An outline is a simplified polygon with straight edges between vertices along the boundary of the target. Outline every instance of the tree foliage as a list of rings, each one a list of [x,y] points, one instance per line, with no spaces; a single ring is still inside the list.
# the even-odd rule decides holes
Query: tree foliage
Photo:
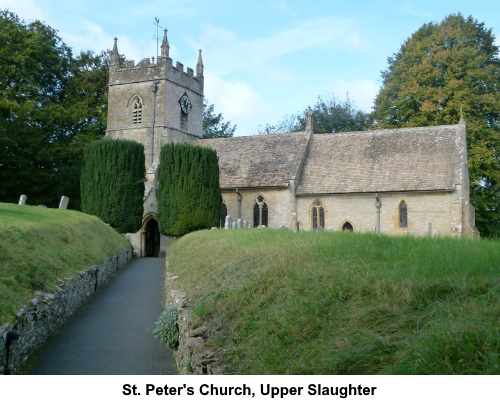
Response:
[[[348,93],[345,100],[341,100],[334,93],[326,97],[320,96],[312,109],[313,113],[313,123],[314,133],[333,133],[365,130],[369,127],[371,122],[369,114],[358,109],[354,102],[350,99]],[[295,132],[305,130],[306,123],[305,122],[306,111],[301,114],[297,114],[287,115],[275,125],[271,125],[267,124],[263,130],[259,129],[259,134],[282,133]]]
[[[107,110],[106,86],[108,79],[107,62],[109,58],[106,52],[96,55],[89,51],[81,53],[75,57],[70,49],[61,39],[55,30],[39,21],[25,22],[9,11],[4,10],[0,12],[0,103],[0,184],[0,201],[16,202],[20,194],[27,194],[30,203],[54,206],[63,194],[70,197],[70,207],[79,209],[79,171],[83,147],[90,141],[101,138],[104,134]]]
[[[228,138],[233,137],[236,130],[236,125],[231,125],[231,121],[224,122],[223,114],[219,113],[219,114],[214,113],[214,104],[208,104],[208,102],[205,98],[204,102],[203,121],[203,138]]]
[[[376,98],[373,116],[377,126],[384,128],[452,124],[458,123],[462,109],[467,123],[468,154],[471,184],[471,201],[476,209],[476,224],[482,235],[487,236],[500,235],[500,62],[492,31],[471,17],[465,18],[460,14],[447,16],[441,23],[429,23],[424,25],[407,40],[396,54],[388,59],[388,68],[382,73],[383,85]]]
[[[81,204],[83,212],[97,216],[121,233],[136,232],[140,229],[142,222],[145,173],[145,161],[144,146],[136,141],[103,139],[88,144],[84,151],[84,164],[81,175]]]
[[[196,230],[218,226],[222,202],[221,192],[219,182],[219,169],[217,156],[215,150],[190,144],[175,144],[171,143],[163,146],[160,155],[160,163],[157,171],[158,187],[157,197],[158,201],[158,219],[159,229],[162,234],[173,236],[180,236]]]

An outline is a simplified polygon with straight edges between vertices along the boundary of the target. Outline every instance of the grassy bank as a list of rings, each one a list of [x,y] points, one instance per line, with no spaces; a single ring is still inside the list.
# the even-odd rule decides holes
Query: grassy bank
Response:
[[[392,237],[345,233],[294,233],[284,230],[233,230],[203,231],[184,236],[169,248],[168,270],[179,277],[174,281],[193,299],[193,313],[207,322],[210,335],[209,344],[220,350],[228,372],[253,374],[500,374],[500,242],[488,240],[469,240]]]
[[[12,321],[15,313],[32,298],[33,291],[55,292],[57,288],[56,281],[65,277],[72,277],[88,266],[99,263],[119,252],[122,252],[129,248],[129,242],[121,235],[97,218],[75,211],[43,208],[0,203],[0,324]]]

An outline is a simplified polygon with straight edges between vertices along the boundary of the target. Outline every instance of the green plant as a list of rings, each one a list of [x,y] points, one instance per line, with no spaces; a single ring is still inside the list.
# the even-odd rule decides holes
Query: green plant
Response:
[[[179,342],[179,332],[177,323],[178,317],[178,311],[176,306],[171,306],[162,313],[156,323],[155,322],[156,327],[153,332],[156,338],[157,338],[170,349],[177,349]]]

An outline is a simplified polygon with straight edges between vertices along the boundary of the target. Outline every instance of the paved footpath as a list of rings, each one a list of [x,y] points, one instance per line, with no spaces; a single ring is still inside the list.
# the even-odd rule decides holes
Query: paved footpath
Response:
[[[162,346],[153,334],[154,324],[165,307],[164,281],[165,277],[165,258],[135,258],[104,285],[84,304],[76,311],[62,327],[55,337],[51,338],[41,352],[32,370],[32,374],[69,375],[160,375],[177,373],[171,352]]]

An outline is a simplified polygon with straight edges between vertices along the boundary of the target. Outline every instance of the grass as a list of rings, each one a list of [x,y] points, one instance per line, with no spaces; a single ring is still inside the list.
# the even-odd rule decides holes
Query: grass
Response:
[[[0,324],[12,322],[15,313],[32,298],[34,291],[57,292],[57,281],[66,277],[73,277],[80,271],[94,264],[100,263],[117,253],[125,251],[130,247],[129,242],[112,228],[97,218],[75,211],[43,208],[0,203]]]
[[[174,282],[191,297],[193,315],[202,318],[209,328],[209,345],[218,350],[228,373],[249,374],[500,374],[500,242],[489,240],[462,240],[447,238],[432,238],[394,237],[346,233],[294,233],[284,230],[258,229],[200,231],[184,236],[169,247],[168,270],[179,277]]]

